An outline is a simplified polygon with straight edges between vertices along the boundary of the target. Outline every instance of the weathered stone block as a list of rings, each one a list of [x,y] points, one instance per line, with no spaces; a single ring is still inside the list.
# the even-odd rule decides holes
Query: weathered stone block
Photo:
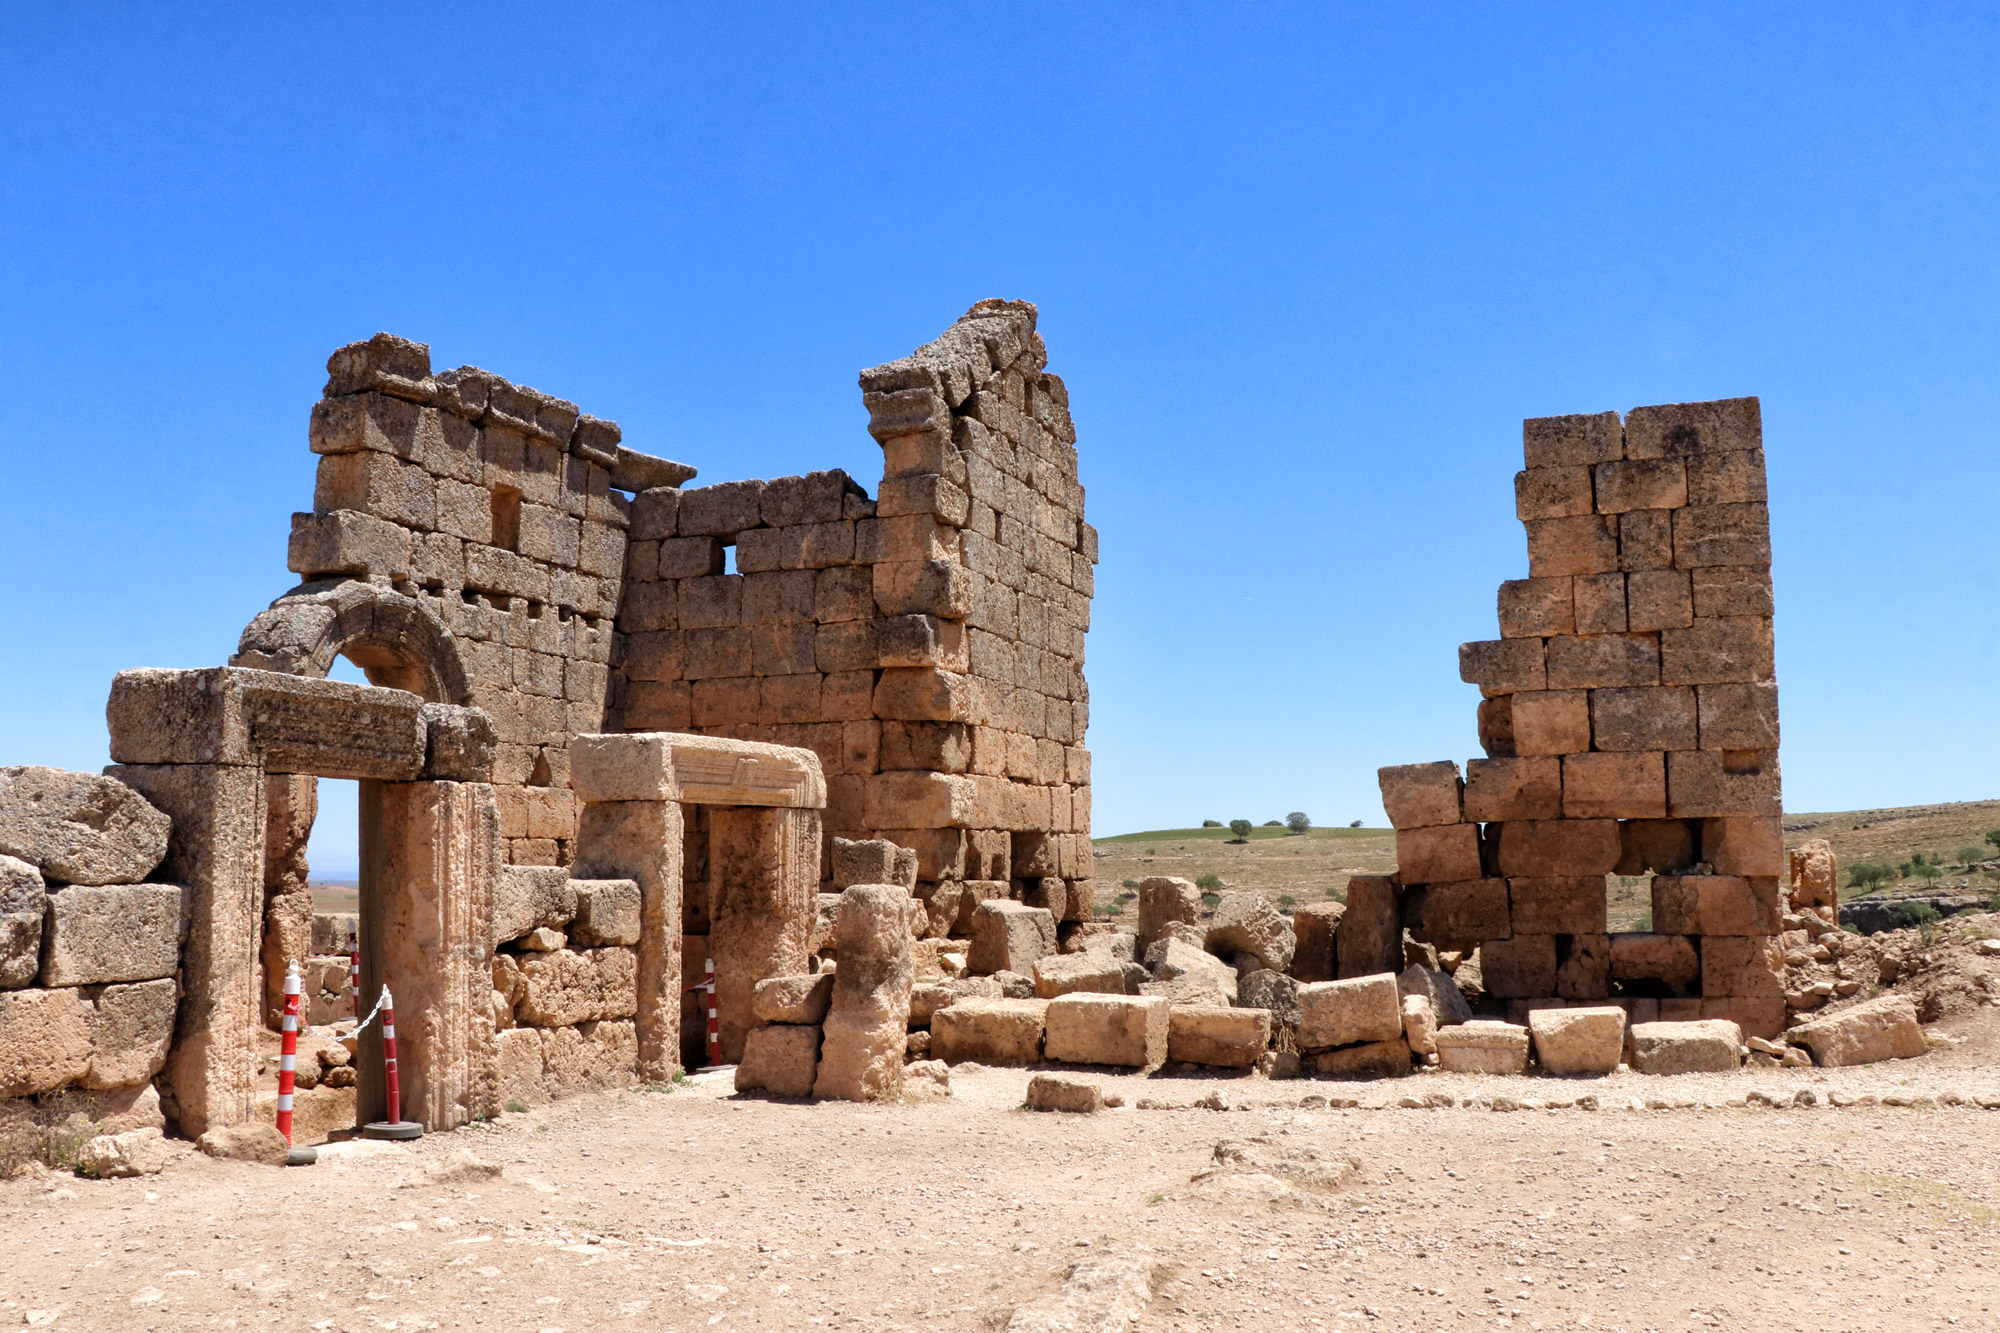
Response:
[[[1480,878],[1425,886],[1406,891],[1403,897],[1403,920],[1415,940],[1447,948],[1472,949],[1487,940],[1504,939],[1512,933],[1506,880],[1495,878]],[[1400,956],[1391,966],[1401,968]]]
[[[1509,821],[1502,824],[1496,851],[1498,874],[1508,877],[1541,878],[1611,874],[1621,856],[1619,825],[1615,819],[1567,819],[1554,821]]]
[[[968,1061],[997,1065],[1026,1065],[1040,1060],[1049,1001],[975,998],[962,998],[931,1014],[931,1055],[952,1064]]]
[[[1581,466],[1624,458],[1624,430],[1618,412],[1604,412],[1526,419],[1523,423],[1524,455],[1528,468]]]
[[[559,866],[502,866],[496,885],[493,912],[495,944],[503,943],[520,937],[537,928],[561,929],[567,926],[577,913],[576,888],[567,871]]]
[[[1596,1000],[1609,997],[1611,942],[1608,934],[1574,934],[1565,944],[1559,940],[1556,994],[1566,999]]]
[[[1591,468],[1579,465],[1553,467],[1531,467],[1515,475],[1517,517],[1524,522],[1541,519],[1590,514],[1593,507]]]
[[[91,1007],[75,989],[29,989],[0,993],[0,1097],[21,1097],[48,1091],[82,1080],[89,1071],[92,1053],[90,1027]]]
[[[1611,980],[1622,983],[1656,982],[1673,992],[1695,983],[1702,967],[1692,945],[1685,936],[1634,932],[1613,934],[1611,938]]]
[[[964,998],[1003,998],[1000,984],[990,977],[957,977],[913,984],[910,1022],[911,1028],[928,1027],[936,1011]]]
[[[1703,996],[1767,998],[1783,995],[1783,950],[1775,937],[1707,935],[1701,941],[1701,975]]]
[[[1206,932],[1205,948],[1219,956],[1248,953],[1256,957],[1262,967],[1284,973],[1290,966],[1297,945],[1292,925],[1270,902],[1258,894],[1240,891],[1222,893]]]
[[[1507,882],[1512,933],[1523,935],[1601,935],[1606,933],[1606,885],[1603,876],[1580,877],[1516,878]]]
[[[1301,982],[1331,981],[1338,976],[1335,945],[1337,930],[1345,910],[1345,904],[1337,901],[1306,903],[1295,908],[1291,919],[1296,941],[1291,973]]]
[[[1037,1074],[1030,1081],[1023,1103],[1032,1110],[1093,1114],[1104,1105],[1101,1086],[1091,1080],[1056,1074]]]
[[[0,854],[16,857],[37,868],[49,883],[92,885],[140,882],[158,866],[166,853],[171,820],[132,789],[116,779],[37,766],[0,767]]]
[[[1336,959],[1338,976],[1345,978],[1370,976],[1380,972],[1401,970],[1402,891],[1392,876],[1354,875],[1348,882],[1345,909],[1339,918],[1336,933]]]
[[[1625,589],[1625,575],[1619,571],[1601,574],[1579,576],[1573,579],[1574,635],[1624,634],[1628,623]]]
[[[1397,830],[1396,838],[1399,876],[1403,884],[1426,884],[1475,879],[1481,875],[1478,826],[1469,823]]]
[[[1786,875],[1788,867],[1782,823],[1778,816],[1714,818],[1701,821],[1701,858],[1710,863],[1716,874],[1752,877],[1773,877]],[[1739,932],[1732,931],[1723,933],[1773,933],[1769,931]]]
[[[622,947],[584,950],[561,949],[521,957],[522,994],[516,1010],[522,1022],[541,1027],[561,1027],[601,1019],[631,1017],[636,1011],[636,959],[633,951]]]
[[[1589,750],[1591,738],[1587,691],[1581,690],[1538,690],[1513,694],[1510,714],[1514,753],[1519,757],[1573,754]]]
[[[1719,1019],[1685,1022],[1635,1023],[1631,1029],[1631,1066],[1637,1073],[1661,1075],[1706,1072],[1727,1072],[1740,1067],[1742,1035],[1736,1024]]]
[[[1233,1004],[1238,994],[1238,975],[1233,967],[1210,954],[1199,944],[1190,939],[1171,934],[1146,949],[1145,964],[1158,983],[1186,982],[1170,996],[1180,1002],[1186,997],[1205,994]],[[1159,992],[1141,990],[1147,995]]]
[[[1618,544],[1616,519],[1601,514],[1586,514],[1577,516],[1532,520],[1526,523],[1531,577],[1545,578],[1602,573],[1618,569]]]
[[[1552,690],[1594,689],[1658,685],[1661,681],[1659,634],[1601,633],[1588,635],[1555,637],[1547,640],[1547,687]]]
[[[1194,925],[1199,924],[1201,912],[1200,889],[1190,881],[1175,877],[1149,877],[1141,881],[1138,890],[1138,947],[1143,950],[1165,935],[1169,924],[1179,922]]]
[[[968,966],[973,973],[986,974],[1005,971],[1032,976],[1036,961],[1058,952],[1054,917],[1045,909],[1033,908],[1003,898],[982,902],[973,914]]]
[[[1544,641],[1538,637],[1462,643],[1459,649],[1461,680],[1479,685],[1488,696],[1546,689],[1547,683]]]
[[[1781,781],[1777,751],[1699,751],[1671,752],[1667,757],[1669,813],[1675,817],[1744,817],[1781,815]]]
[[[1052,1061],[1130,1066],[1144,1069],[1157,1068],[1167,1057],[1171,1004],[1158,997],[1095,994],[1077,992],[1049,1001],[1046,1019],[1044,1054]]]
[[[1912,998],[1901,995],[1886,995],[1790,1029],[1789,1039],[1810,1049],[1817,1064],[1827,1067],[1840,1067],[1924,1055],[1927,1048]]]
[[[173,1035],[178,989],[173,977],[132,984],[105,986],[87,1015],[92,1052],[89,1070],[82,1080],[82,1087],[110,1090],[147,1082],[164,1067]]]
[[[1550,635],[1576,633],[1571,578],[1559,578],[1512,580],[1500,584],[1497,602],[1498,619],[1503,639],[1542,638]]]
[[[736,1068],[733,1085],[738,1092],[761,1090],[780,1096],[804,1098],[813,1095],[819,1064],[821,1029],[816,1025],[777,1025],[752,1029],[745,1036],[743,1055]]]
[[[1175,1005],[1170,1012],[1168,1055],[1174,1061],[1222,1067],[1251,1067],[1270,1044],[1273,1023],[1271,1011],[1263,1008]]]
[[[1381,768],[1377,772],[1384,805],[1392,826],[1400,830],[1441,825],[1455,825],[1461,821],[1461,793],[1463,789],[1457,764],[1447,761]]]
[[[837,837],[831,840],[833,883],[840,890],[859,884],[894,884],[913,890],[917,880],[918,858],[914,849],[904,848],[887,839],[853,840]]]
[[[179,947],[186,924],[185,889],[158,883],[106,886],[74,886],[49,894],[41,968],[42,984],[54,987],[149,980],[171,976],[179,963]]]
[[[1530,1036],[1527,1027],[1495,1021],[1475,1020],[1463,1024],[1440,1027],[1434,1037],[1441,1070],[1448,1072],[1512,1075],[1525,1073],[1530,1047]]]
[[[1126,994],[1125,963],[1108,951],[1085,951],[1075,953],[1047,956],[1036,961],[1033,971],[1037,998],[1052,1000],[1072,992]]]
[[[566,931],[572,943],[588,947],[633,945],[639,942],[641,931],[641,897],[638,885],[632,880],[572,880],[576,896],[576,911]]]
[[[833,974],[820,973],[806,975],[769,978],[758,982],[753,990],[752,1011],[758,1022],[771,1024],[818,1025],[824,1020],[833,997],[834,979]]]
[[[48,897],[44,881],[34,866],[11,856],[0,855],[0,990],[20,988],[33,982],[39,967],[41,939]]]
[[[825,1021],[815,1097],[863,1101],[891,1098],[901,1090],[914,968],[910,939],[911,898],[906,890],[892,884],[854,885],[843,892],[836,923],[836,944],[839,954],[832,1007]]]
[[[1297,1037],[1301,1050],[1322,1050],[1340,1046],[1400,1038],[1402,1031],[1400,994],[1393,971],[1376,975],[1300,986],[1298,994],[1300,1017]]]
[[[1626,1022],[1625,1010],[1615,1006],[1589,1008],[1546,1008],[1531,1012],[1528,1022],[1536,1059],[1544,1073],[1563,1076],[1586,1075],[1607,1075],[1615,1072],[1623,1054]]]
[[[1436,1054],[1435,1035],[1438,1026],[1436,1013],[1429,999],[1424,994],[1404,995],[1402,1002],[1404,1036],[1413,1052],[1420,1056],[1431,1056]]]
[[[1779,894],[1775,876],[1756,880],[1738,876],[1679,876],[1657,875],[1652,882],[1653,925],[1661,933],[1712,936],[1774,936],[1781,928]],[[1735,994],[1740,992],[1724,991],[1717,994]]]
[[[1314,1053],[1307,1056],[1304,1062],[1305,1070],[1315,1077],[1345,1079],[1366,1079],[1409,1076],[1413,1071],[1411,1050],[1406,1040],[1400,1033],[1393,1038]]]
[[[1557,969],[1555,941],[1551,935],[1526,935],[1518,933],[1507,939],[1491,940],[1480,946],[1480,965],[1485,988],[1490,995],[1501,999],[1549,997],[1555,994]]]
[[[1470,823],[1519,819],[1555,819],[1562,815],[1563,789],[1561,761],[1552,756],[1521,758],[1493,758],[1469,761],[1464,796],[1464,819]]]

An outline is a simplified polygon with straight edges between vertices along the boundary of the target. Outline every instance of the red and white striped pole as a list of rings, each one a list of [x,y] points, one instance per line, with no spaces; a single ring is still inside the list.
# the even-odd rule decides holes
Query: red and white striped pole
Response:
[[[714,965],[712,959],[705,959],[705,980],[703,989],[706,995],[707,1017],[707,1046],[708,1062],[711,1067],[721,1064],[721,1049]]]
[[[276,1122],[276,1127],[290,1145],[293,1139],[295,1084],[301,989],[301,978],[298,962],[291,962],[283,985],[285,999],[282,1023],[282,1038]]]
[[[401,1124],[400,1096],[393,998],[385,985],[382,996],[386,1097],[386,1121],[392,1125]]]

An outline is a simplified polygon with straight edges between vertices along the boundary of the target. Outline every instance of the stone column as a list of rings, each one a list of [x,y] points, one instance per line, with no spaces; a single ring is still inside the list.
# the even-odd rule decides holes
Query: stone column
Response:
[[[679,1044],[682,963],[681,954],[683,811],[673,800],[584,801],[580,811],[573,876],[580,879],[631,879],[638,884],[641,896],[636,1018],[639,1078],[646,1083],[665,1083],[680,1069]]]
[[[189,914],[188,935],[182,954],[181,991],[173,1046],[165,1071],[183,1135],[193,1139],[210,1128],[238,1123],[252,1118],[255,1033],[261,1018],[256,968],[262,935],[265,787],[262,769],[252,764],[118,764],[105,771],[135,789],[174,821],[166,859],[155,873],[161,880],[185,886]]]
[[[364,782],[364,853],[362,915],[372,945],[374,986],[363,972],[370,1007],[383,981],[395,996],[402,1117],[435,1130],[451,1129],[497,1110],[497,1073],[491,1014],[492,904],[500,866],[499,812],[490,784],[434,781],[402,783]],[[379,1055],[362,1061],[359,1105],[364,1123],[385,1110]]]
[[[824,1022],[820,1061],[814,1091],[815,1097],[867,1101],[894,1097],[902,1088],[914,965],[910,926],[911,912],[921,910],[902,886],[864,883],[844,890],[836,917],[835,940],[840,955],[830,1013]]]
[[[731,1064],[741,1059],[744,1037],[752,1025],[751,996],[757,982],[773,977],[798,974],[806,970],[819,864],[820,814],[815,809],[767,808],[719,808],[712,811],[710,841],[711,908],[710,945],[715,964],[722,1061]]]

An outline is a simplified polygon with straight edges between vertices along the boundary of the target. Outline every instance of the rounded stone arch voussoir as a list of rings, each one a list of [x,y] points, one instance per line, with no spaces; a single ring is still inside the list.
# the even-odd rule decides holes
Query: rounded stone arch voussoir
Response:
[[[246,626],[230,665],[324,678],[342,654],[362,668],[372,684],[407,690],[433,703],[471,705],[473,677],[463,642],[449,630],[430,598],[407,595],[355,579],[332,585],[308,584],[282,596]]]

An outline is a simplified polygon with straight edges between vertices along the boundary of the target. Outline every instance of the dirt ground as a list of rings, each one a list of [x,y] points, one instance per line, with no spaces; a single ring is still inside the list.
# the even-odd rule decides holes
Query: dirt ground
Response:
[[[1995,1042],[2000,1016],[1989,1010],[1940,1026],[1954,1041],[1924,1058],[1865,1068],[1577,1081],[1428,1074],[1373,1083],[1096,1075],[1129,1105],[1088,1117],[1018,1110],[1031,1071],[959,1069],[949,1101],[895,1106],[787,1103],[735,1097],[726,1073],[699,1074],[690,1087],[593,1095],[408,1145],[336,1145],[312,1168],[282,1170],[181,1155],[159,1177],[103,1182],[43,1175],[0,1184],[0,1324],[63,1330],[391,1330],[1000,1329],[1018,1304],[1056,1290],[1080,1257],[1141,1254],[1155,1265],[1155,1293],[1135,1329],[1432,1330],[1483,1326],[1590,1330],[1995,1328],[2000,1322],[2000,1116]],[[1358,1161],[1354,1182],[1329,1192],[1289,1189],[1283,1172],[1192,1184],[1222,1141],[1252,1141],[1252,1153]],[[450,1162],[465,1150],[501,1173],[486,1180]],[[1455,1102],[1446,1110],[1400,1107],[1401,1099]],[[1212,1093],[1230,1110],[1195,1108]]]

